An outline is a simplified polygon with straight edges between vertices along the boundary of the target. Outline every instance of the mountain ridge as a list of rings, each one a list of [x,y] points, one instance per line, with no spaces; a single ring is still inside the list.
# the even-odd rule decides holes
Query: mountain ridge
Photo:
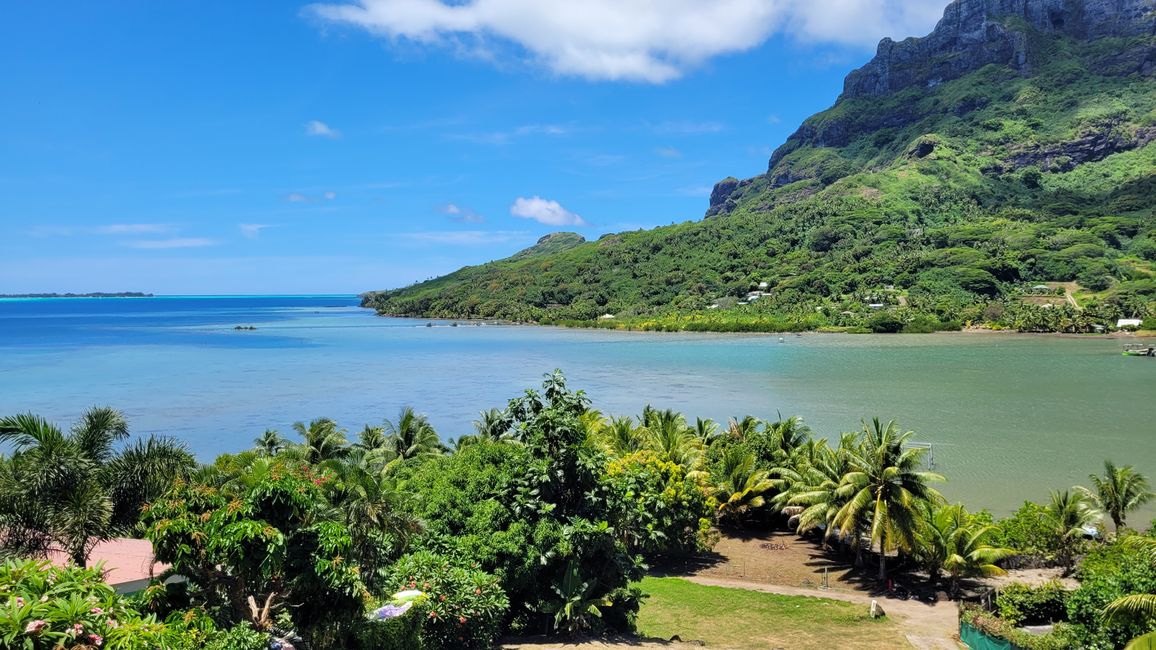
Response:
[[[1156,0],[955,0],[930,36],[896,42],[885,39],[873,60],[848,75],[844,91],[832,107],[809,118],[771,155],[766,173],[743,180],[728,177],[714,186],[706,219],[644,231],[614,234],[552,252],[512,258],[462,270],[406,289],[366,294],[364,304],[388,315],[495,317],[542,322],[596,322],[601,326],[651,326],[674,329],[781,329],[868,328],[885,316],[912,332],[980,323],[1033,331],[1087,331],[1117,315],[1153,314],[1156,279]],[[1077,282],[1084,286],[1081,311],[1062,304],[1049,311],[1024,292],[1041,282]]]

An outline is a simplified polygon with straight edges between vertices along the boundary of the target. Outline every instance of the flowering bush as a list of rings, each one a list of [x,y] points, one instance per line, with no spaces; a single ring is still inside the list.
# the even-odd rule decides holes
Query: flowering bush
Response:
[[[615,526],[628,541],[629,549],[651,558],[666,555],[683,555],[711,549],[715,541],[712,531],[712,516],[716,505],[699,483],[688,475],[678,464],[662,460],[652,451],[640,451],[609,463],[606,470],[606,477],[611,489],[609,500],[615,513]]]
[[[496,578],[474,567],[454,562],[442,556],[426,551],[421,551],[403,557],[393,566],[387,583],[399,591],[416,590],[423,592],[424,597],[412,600],[412,609],[394,620],[416,619],[422,621],[420,634],[423,648],[434,650],[465,648],[490,648],[499,634],[509,603]]]
[[[105,648],[116,650],[193,647],[191,635],[161,623],[151,616],[143,616],[103,581],[100,568],[55,567],[45,561],[7,561],[0,568],[0,647],[32,650],[81,649]]]

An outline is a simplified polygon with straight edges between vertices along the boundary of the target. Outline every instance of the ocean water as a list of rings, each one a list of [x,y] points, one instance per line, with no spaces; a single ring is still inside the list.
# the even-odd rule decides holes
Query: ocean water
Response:
[[[354,435],[364,424],[378,424],[408,404],[427,414],[444,439],[470,432],[480,410],[502,406],[556,367],[564,370],[572,387],[584,389],[603,413],[636,415],[646,403],[724,422],[731,416],[801,415],[817,433],[830,437],[858,428],[864,418],[894,419],[933,446],[935,469],[950,478],[941,488],[948,497],[1004,513],[1026,499],[1046,500],[1048,490],[1080,484],[1108,458],[1136,466],[1156,480],[1156,360],[1122,357],[1119,341],[1109,339],[955,334],[906,336],[657,334],[436,322],[382,318],[358,307],[354,296],[270,296],[15,300],[0,301],[0,413],[35,412],[67,425],[91,405],[111,405],[126,412],[133,432],[179,436],[203,460],[246,448],[268,427],[290,435],[292,422],[331,416]]]

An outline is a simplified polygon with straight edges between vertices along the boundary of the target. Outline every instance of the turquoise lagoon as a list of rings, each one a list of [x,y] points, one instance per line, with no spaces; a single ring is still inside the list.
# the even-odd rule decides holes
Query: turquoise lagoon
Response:
[[[1156,478],[1156,360],[1122,357],[1117,339],[969,334],[890,336],[657,334],[472,324],[380,318],[358,307],[354,296],[268,296],[13,300],[0,302],[0,413],[35,412],[66,424],[91,405],[111,405],[127,412],[133,432],[167,434],[184,439],[201,459],[246,448],[267,427],[291,434],[291,423],[326,416],[352,431],[394,416],[404,404],[427,414],[444,439],[470,432],[479,410],[502,406],[554,368],[563,368],[572,387],[585,389],[599,409],[608,414],[637,414],[646,403],[724,422],[729,416],[801,415],[818,434],[832,438],[874,416],[896,420],[933,446],[937,470],[951,479],[941,488],[950,498],[1003,513],[1026,499],[1046,500],[1048,490],[1080,484],[1108,458],[1133,465]],[[237,325],[258,327],[256,331],[235,331]]]

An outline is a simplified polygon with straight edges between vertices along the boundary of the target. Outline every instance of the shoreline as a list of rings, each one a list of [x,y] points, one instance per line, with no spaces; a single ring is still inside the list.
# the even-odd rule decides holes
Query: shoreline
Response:
[[[1006,336],[1013,335],[1030,337],[1064,338],[1085,340],[1094,339],[1117,340],[1142,339],[1156,339],[1156,330],[1122,331],[1102,333],[1030,332],[971,327],[959,330],[946,330],[923,333],[888,333],[818,330],[788,331],[733,331],[711,330],[667,330],[626,327],[589,327],[550,323],[543,323],[497,319],[455,318],[417,316],[380,313],[370,307],[360,307],[374,312],[375,317],[420,321],[467,324],[474,326],[481,324],[492,326],[513,326],[646,334],[701,334],[751,336],[808,336],[847,335],[851,336],[920,337],[938,334],[969,336]]]

